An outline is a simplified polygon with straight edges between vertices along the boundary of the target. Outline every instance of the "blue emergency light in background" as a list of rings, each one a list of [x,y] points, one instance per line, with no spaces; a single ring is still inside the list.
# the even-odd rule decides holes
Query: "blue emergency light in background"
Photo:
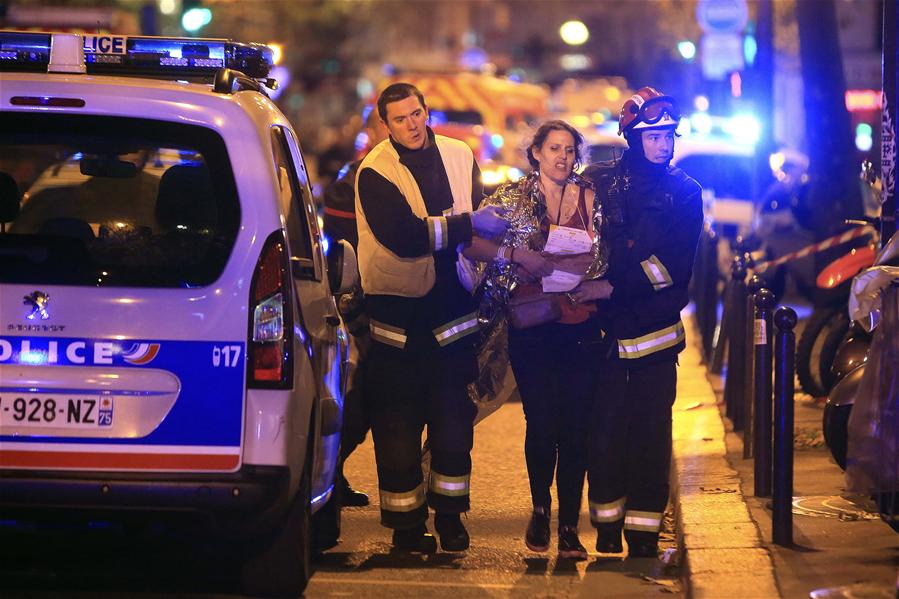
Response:
[[[228,68],[240,71],[249,77],[259,79],[267,77],[274,64],[272,49],[262,44],[236,42],[224,39],[144,37],[103,34],[89,34],[84,36],[84,60],[88,74],[105,74],[186,77],[212,77],[218,69]],[[41,33],[0,31],[0,70],[45,71],[49,65],[53,34]]]

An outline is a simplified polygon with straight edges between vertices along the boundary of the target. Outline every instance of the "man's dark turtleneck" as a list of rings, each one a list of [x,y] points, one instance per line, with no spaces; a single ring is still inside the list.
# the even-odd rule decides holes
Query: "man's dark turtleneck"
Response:
[[[622,163],[629,177],[629,190],[627,194],[626,208],[626,219],[629,229],[641,211],[651,202],[659,200],[663,185],[664,177],[669,172],[669,161],[659,165],[648,160],[641,149],[629,148],[624,153],[622,157]]]
[[[631,171],[632,175],[655,177],[660,177],[667,173],[670,164],[670,160],[660,164],[653,163],[646,158],[642,148],[628,148],[623,154],[622,159],[626,167]]]
[[[399,156],[400,163],[407,167],[415,180],[431,214],[434,206],[439,208],[438,214],[452,207],[453,201],[448,176],[440,155],[433,130],[427,126],[427,142],[423,148],[411,149],[397,142],[391,137],[390,142],[396,150]]]

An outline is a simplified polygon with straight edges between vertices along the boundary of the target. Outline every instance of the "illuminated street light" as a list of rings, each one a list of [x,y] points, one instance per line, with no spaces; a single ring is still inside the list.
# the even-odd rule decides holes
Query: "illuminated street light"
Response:
[[[169,15],[175,13],[179,8],[177,0],[159,0],[158,3],[159,10],[162,14]]]
[[[210,9],[206,8],[191,8],[182,14],[182,27],[189,32],[195,32],[211,22],[212,18],[212,13]]]
[[[750,34],[744,38],[743,49],[745,61],[749,65],[753,65],[758,51],[758,44],[755,36]]]
[[[696,53],[696,46],[692,41],[688,40],[685,40],[678,42],[677,47],[678,51],[684,60],[691,60],[695,57]]]
[[[858,150],[865,152],[870,151],[873,146],[873,129],[868,123],[859,123],[856,128],[855,144]]]
[[[710,103],[708,97],[703,95],[699,95],[694,98],[694,106],[698,111],[705,112],[709,110]]]
[[[746,114],[743,114],[732,117],[724,126],[725,132],[732,136],[737,142],[749,144],[755,144],[759,139],[761,131],[760,123],[754,116]]]
[[[589,30],[583,22],[579,21],[567,21],[559,28],[559,33],[563,41],[569,45],[575,46],[584,44],[589,38]]]

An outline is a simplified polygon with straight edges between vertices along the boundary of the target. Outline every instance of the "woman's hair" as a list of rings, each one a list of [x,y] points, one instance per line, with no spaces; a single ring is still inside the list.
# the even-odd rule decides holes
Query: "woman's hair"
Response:
[[[575,149],[575,169],[579,167],[582,157],[582,151],[584,143],[584,138],[582,134],[570,124],[562,120],[549,120],[540,125],[527,148],[526,152],[528,161],[534,170],[539,169],[539,163],[533,155],[532,151],[534,147],[541,148],[550,132],[557,130],[565,131],[571,134],[574,141]]]

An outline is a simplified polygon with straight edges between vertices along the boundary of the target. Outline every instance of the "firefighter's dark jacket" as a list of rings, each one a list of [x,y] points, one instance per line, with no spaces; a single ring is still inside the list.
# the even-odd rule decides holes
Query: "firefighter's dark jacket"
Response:
[[[679,314],[688,302],[688,286],[703,220],[701,186],[677,167],[652,164],[636,151],[628,149],[619,160],[592,165],[583,174],[593,181],[603,204],[611,250],[608,278],[613,287],[611,299],[600,302],[599,311],[610,357],[621,361],[628,366],[636,367],[674,358],[685,346],[684,328]]]
[[[342,239],[347,240],[355,250],[358,246],[358,235],[356,226],[355,203],[355,183],[361,160],[356,160],[344,166],[338,174],[337,179],[327,186],[324,192],[324,203],[323,228],[325,233],[332,242]]]

